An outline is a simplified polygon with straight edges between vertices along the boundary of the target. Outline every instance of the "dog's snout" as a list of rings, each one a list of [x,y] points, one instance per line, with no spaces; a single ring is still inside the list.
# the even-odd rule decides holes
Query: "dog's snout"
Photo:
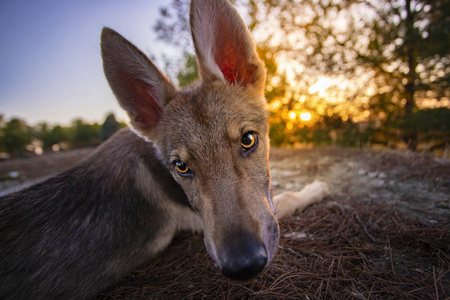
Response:
[[[221,262],[222,273],[226,276],[232,279],[243,280],[249,279],[255,277],[264,268],[267,263],[268,259],[267,251],[265,247],[262,243],[249,241],[250,240],[242,240],[241,242],[231,245],[225,249]]]

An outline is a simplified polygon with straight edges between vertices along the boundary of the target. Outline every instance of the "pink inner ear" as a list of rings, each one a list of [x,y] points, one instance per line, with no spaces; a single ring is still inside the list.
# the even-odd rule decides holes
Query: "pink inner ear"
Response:
[[[137,98],[135,104],[135,108],[137,112],[136,121],[140,122],[144,122],[151,127],[155,127],[159,120],[162,113],[162,109],[157,103],[155,92],[147,85],[138,85],[134,87],[137,92],[136,94]]]
[[[218,19],[218,27],[221,28],[221,35],[215,40],[215,44],[213,48],[215,61],[227,81],[232,84],[236,83],[248,85],[253,83],[253,73],[255,70],[254,66],[249,64],[245,46],[245,37],[240,37],[238,31],[234,33],[235,28],[230,28],[230,24],[223,20]]]
[[[215,57],[216,63],[217,63],[225,78],[228,82],[233,83],[237,80],[238,73],[237,66],[236,57],[236,53],[235,49],[232,44],[228,43],[228,44],[224,45],[219,49],[217,49]]]
[[[127,102],[122,104],[127,105],[126,110],[132,111],[134,115],[134,120],[138,122],[145,123],[150,127],[154,127],[158,122],[162,113],[162,109],[158,103],[156,94],[154,89],[151,85],[124,72],[120,72],[118,76],[125,87],[129,87],[125,90]]]
[[[227,43],[220,48],[215,50],[215,60],[225,78],[228,82],[232,84],[237,83],[247,85],[254,83],[253,74],[255,70],[255,66],[249,64],[244,53],[239,53],[244,49],[240,49],[231,43]]]

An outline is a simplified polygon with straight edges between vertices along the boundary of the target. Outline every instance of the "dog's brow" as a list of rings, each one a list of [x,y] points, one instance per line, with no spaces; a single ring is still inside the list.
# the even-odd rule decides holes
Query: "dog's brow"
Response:
[[[228,126],[227,130],[227,134],[230,139],[234,141],[236,140],[240,140],[243,134],[249,131],[260,131],[257,129],[259,129],[256,123],[249,121],[241,121],[238,125],[234,124]]]
[[[172,162],[178,160],[185,162],[188,160],[188,154],[186,149],[184,146],[180,146],[172,151],[169,156],[169,161]]]

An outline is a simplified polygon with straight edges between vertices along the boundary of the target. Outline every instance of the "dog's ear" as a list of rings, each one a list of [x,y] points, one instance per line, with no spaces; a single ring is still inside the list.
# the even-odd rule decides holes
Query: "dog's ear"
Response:
[[[238,84],[246,86],[253,87],[262,92],[264,88],[266,74],[264,66],[257,54],[253,43],[247,28],[238,13],[228,0],[192,0],[190,10],[190,24],[201,78],[205,81],[209,81],[219,79],[225,80],[231,84]]]
[[[140,134],[145,137],[152,139],[155,134],[154,129],[160,118],[163,108],[167,101],[175,96],[177,90],[170,82],[143,53],[132,44],[112,29],[104,27],[102,31],[101,38],[101,50],[104,72],[111,88],[120,104],[127,112],[130,118],[132,127]]]

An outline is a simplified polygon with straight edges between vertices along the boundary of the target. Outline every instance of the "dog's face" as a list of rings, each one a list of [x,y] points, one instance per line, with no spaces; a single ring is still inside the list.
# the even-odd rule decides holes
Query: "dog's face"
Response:
[[[268,164],[269,141],[267,116],[264,94],[265,70],[257,55],[247,29],[235,10],[227,0],[194,0],[191,4],[191,26],[201,80],[195,84],[183,90],[177,90],[139,50],[111,29],[104,29],[102,33],[102,52],[105,74],[122,107],[128,112],[134,130],[144,138],[153,142],[159,151],[162,161],[172,173],[174,178],[183,188],[193,208],[199,213],[203,223],[206,247],[212,257],[222,269],[224,274],[232,278],[242,279],[254,276],[270,262],[277,248],[279,236],[278,224],[275,218],[270,189],[270,176]]]
[[[174,177],[184,189],[192,206],[200,215],[203,221],[206,246],[210,254],[226,275],[235,278],[251,277],[261,270],[272,258],[276,250],[278,239],[278,224],[274,217],[270,188],[270,176],[268,162],[269,145],[267,115],[262,100],[244,89],[231,86],[222,82],[217,81],[199,87],[195,93],[182,94],[166,108],[166,114],[161,118],[160,128],[165,134],[160,135],[157,143],[167,165]]]

